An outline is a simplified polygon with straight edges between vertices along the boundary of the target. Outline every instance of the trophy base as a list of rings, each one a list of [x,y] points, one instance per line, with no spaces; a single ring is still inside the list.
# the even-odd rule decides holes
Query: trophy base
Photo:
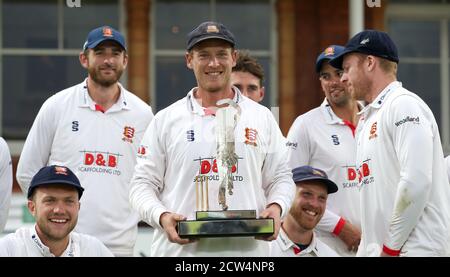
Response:
[[[199,220],[209,220],[230,219],[256,219],[256,211],[254,210],[229,210],[225,211],[197,211],[196,214],[196,219]]]
[[[255,236],[261,236],[272,235],[274,232],[274,221],[272,218],[266,219],[256,219],[256,211],[250,210],[249,211],[245,210],[241,211],[237,210],[232,210],[228,211],[209,211],[197,212],[196,216],[197,220],[178,221],[178,233],[181,238],[196,238],[219,237],[232,237]]]

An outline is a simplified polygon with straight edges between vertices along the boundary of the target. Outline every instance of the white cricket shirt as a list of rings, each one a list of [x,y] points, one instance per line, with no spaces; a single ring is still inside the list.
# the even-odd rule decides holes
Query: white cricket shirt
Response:
[[[401,82],[391,82],[372,103],[363,109],[357,133],[357,162],[360,179],[361,193],[362,239],[357,256],[379,256],[383,248],[392,255],[411,256],[445,256],[449,235],[450,213],[449,208],[450,190],[438,127],[432,112],[426,104],[415,94],[403,88]]]
[[[10,204],[12,191],[12,165],[10,152],[7,144],[4,139],[0,136],[0,233],[2,232],[7,222]]]
[[[307,248],[302,250],[293,242],[289,238],[283,229],[284,228],[280,228],[279,235],[277,239],[270,242],[270,256],[273,257],[339,257],[338,253],[322,242],[318,239],[315,233],[313,233],[313,238],[310,244]]]
[[[327,174],[330,180],[334,181],[338,187],[338,192],[328,195],[327,209],[316,228],[318,237],[342,256],[354,256],[355,252],[349,252],[344,242],[332,233],[338,227],[341,218],[360,228],[360,200],[356,167],[356,141],[354,135],[355,128],[349,123],[345,122],[334,113],[326,98],[320,106],[298,117],[290,128],[287,138],[288,156],[289,164],[291,168],[307,165],[324,170]]]
[[[201,239],[197,242],[182,246],[168,241],[167,236],[158,222],[162,213],[168,211],[184,215],[189,219],[195,219],[196,203],[196,180],[208,179],[209,210],[221,210],[218,201],[219,185],[216,158],[215,115],[205,115],[205,111],[193,97],[194,88],[188,95],[157,114],[148,128],[139,151],[138,162],[133,179],[130,197],[132,205],[148,223],[155,227],[151,255],[156,256],[268,256],[269,242],[256,240],[252,237],[230,238],[217,238]],[[295,194],[295,186],[292,179],[292,173],[287,165],[286,156],[285,140],[272,114],[268,109],[245,97],[235,88],[234,100],[240,107],[242,112],[235,128],[235,152],[239,159],[233,170],[234,187],[232,195],[226,194],[226,200],[230,210],[251,209],[260,212],[270,203],[276,203],[281,206],[283,214],[289,209]]]
[[[75,86],[62,91],[49,98],[43,105],[36,118],[26,140],[18,165],[17,178],[23,192],[27,192],[31,179],[41,167],[55,164],[69,167],[77,176],[85,190],[82,197],[78,223],[75,230],[98,238],[117,256],[131,256],[137,235],[138,214],[134,211],[129,203],[129,195],[130,181],[136,161],[136,155],[139,144],[147,127],[153,116],[151,108],[136,96],[126,90],[120,85],[121,94],[119,100],[109,109],[104,113],[96,109],[96,104],[88,94],[86,81]]]
[[[16,230],[16,232],[8,235],[0,239],[0,257],[55,257],[47,246],[43,244],[36,232],[35,227],[29,227],[27,228],[23,227]],[[69,235],[69,243],[65,251],[61,255],[60,257],[113,257],[113,255],[108,248],[105,247],[97,238],[88,235],[71,232]]]

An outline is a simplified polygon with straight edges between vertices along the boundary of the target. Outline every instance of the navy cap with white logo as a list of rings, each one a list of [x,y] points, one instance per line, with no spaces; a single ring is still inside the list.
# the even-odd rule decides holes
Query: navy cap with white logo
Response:
[[[27,197],[30,199],[32,196],[35,189],[40,186],[47,185],[66,185],[74,187],[78,191],[79,199],[82,196],[84,189],[81,185],[79,180],[75,174],[68,168],[64,166],[52,165],[41,168],[32,179],[28,190]]]
[[[336,57],[341,53],[344,51],[344,47],[339,45],[330,45],[319,55],[316,61],[316,72],[319,73],[321,69],[323,61],[330,60]]]
[[[196,44],[202,41],[209,39],[220,39],[225,41],[229,43],[233,48],[235,45],[235,40],[234,35],[222,24],[217,22],[210,21],[202,23],[187,35],[187,51],[191,50]]]
[[[92,49],[94,48],[101,43],[108,40],[113,41],[114,41],[120,45],[125,51],[126,49],[126,45],[124,36],[118,31],[111,27],[107,26],[103,26],[97,28],[93,30],[89,33],[85,42],[83,46],[83,52],[87,49]]]
[[[327,188],[328,194],[337,192],[338,188],[336,184],[328,178],[327,174],[322,170],[320,169],[314,168],[310,166],[303,166],[295,168],[292,171],[293,175],[293,179],[296,184],[300,183],[299,182],[311,180],[316,180],[320,181],[324,184],[325,184]]]
[[[329,62],[332,66],[337,68],[342,69],[342,65],[344,56],[349,53],[356,52],[379,57],[392,61],[396,63],[399,63],[398,51],[396,45],[392,40],[387,33],[375,30],[366,30],[357,34],[351,38],[345,46],[345,49],[338,55],[333,59]]]

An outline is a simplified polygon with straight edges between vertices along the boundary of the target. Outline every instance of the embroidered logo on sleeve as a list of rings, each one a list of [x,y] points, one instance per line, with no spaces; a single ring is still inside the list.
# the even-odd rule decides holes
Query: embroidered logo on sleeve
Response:
[[[420,124],[420,118],[418,117],[413,117],[407,116],[407,117],[395,123],[395,126],[398,127],[404,124],[409,122],[415,124]]]

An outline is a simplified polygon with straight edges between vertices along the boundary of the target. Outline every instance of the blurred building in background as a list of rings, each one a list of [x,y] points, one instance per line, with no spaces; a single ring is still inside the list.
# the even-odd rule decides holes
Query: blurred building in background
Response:
[[[450,0],[315,0],[116,0],[0,0],[0,134],[8,141],[16,165],[25,139],[39,108],[48,97],[64,88],[78,83],[87,76],[77,59],[88,31],[102,25],[111,25],[126,34],[130,57],[128,69],[122,81],[130,90],[149,103],[156,113],[183,96],[195,85],[194,75],[186,68],[184,58],[186,34],[203,21],[212,20],[222,22],[233,31],[237,39],[237,47],[248,49],[263,64],[266,74],[266,95],[263,104],[268,107],[278,107],[280,125],[285,135],[296,117],[321,103],[323,98],[318,79],[314,70],[315,60],[321,49],[330,44],[345,44],[351,33],[352,19],[363,18],[362,27],[383,30],[389,33],[398,45],[400,57],[399,76],[405,87],[419,94],[432,109],[439,124],[444,148],[447,155],[450,150]],[[359,13],[350,7],[358,2],[362,8]]]

